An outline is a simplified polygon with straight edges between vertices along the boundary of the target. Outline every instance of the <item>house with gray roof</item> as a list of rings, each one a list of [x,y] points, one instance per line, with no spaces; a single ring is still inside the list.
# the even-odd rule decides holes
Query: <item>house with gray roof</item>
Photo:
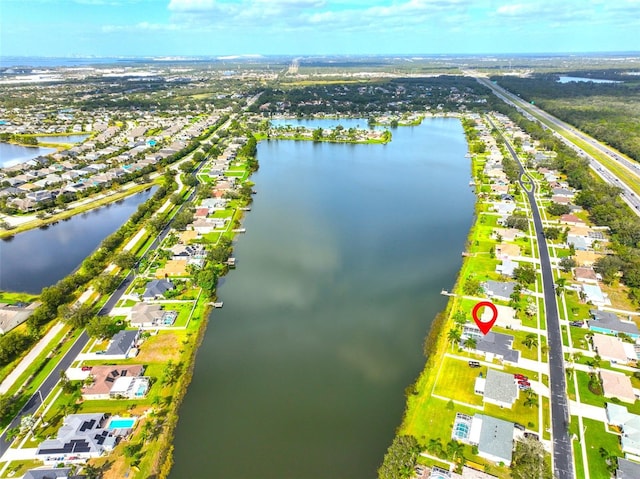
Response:
[[[617,467],[615,479],[635,479],[640,478],[640,464],[623,458],[618,458],[617,461],[618,467]]]
[[[483,283],[482,286],[486,295],[491,298],[502,300],[509,301],[512,294],[517,283],[513,282],[501,282],[489,280]]]
[[[519,362],[519,356],[520,352],[512,348],[514,337],[510,335],[495,332],[491,331],[485,335],[473,324],[468,324],[463,327],[463,331],[461,335],[460,345],[463,347],[467,338],[472,337],[476,340],[476,344],[475,351],[484,353],[487,360],[491,361],[495,358],[515,364]]]
[[[91,413],[89,414],[75,414],[66,416],[62,425],[58,431],[55,439],[48,439],[41,442],[37,449],[35,457],[47,464],[58,464],[62,462],[83,462],[90,458],[99,457],[104,453],[112,450],[118,440],[106,427],[108,419],[105,413]]]
[[[175,289],[174,284],[170,280],[164,279],[156,279],[151,281],[147,284],[144,292],[142,296],[143,300],[151,300],[163,297],[165,292]]]
[[[46,467],[44,468],[32,469],[26,472],[22,479],[70,479],[79,478],[82,476],[77,476],[73,474],[71,468],[54,468]]]
[[[625,334],[635,340],[640,339],[640,331],[635,323],[630,321],[623,321],[615,314],[611,312],[594,309],[589,311],[593,319],[586,321],[590,330],[606,334],[618,336],[620,333]]]
[[[506,421],[482,414],[476,414],[473,418],[471,425],[468,442],[478,447],[478,455],[482,457],[498,464],[503,463],[507,466],[511,464],[514,438],[514,423]]]
[[[492,369],[487,370],[486,378],[478,377],[475,383],[475,393],[483,395],[483,402],[494,404],[503,407],[511,408],[517,399],[519,391],[513,374],[509,374]]]
[[[107,349],[104,353],[104,358],[115,359],[125,359],[129,357],[135,356],[134,351],[135,347],[140,335],[140,330],[121,330],[113,336]]]
[[[612,403],[605,403],[607,423],[618,427],[622,430],[621,443],[622,452],[636,456],[640,456],[640,416],[630,413],[626,407]]]

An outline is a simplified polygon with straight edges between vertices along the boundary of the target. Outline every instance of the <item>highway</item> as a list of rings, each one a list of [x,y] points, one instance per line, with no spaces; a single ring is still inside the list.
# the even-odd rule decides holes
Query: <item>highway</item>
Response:
[[[19,426],[23,416],[34,414],[40,406],[45,398],[49,395],[60,379],[60,375],[62,371],[66,371],[89,341],[89,337],[84,330],[76,341],[43,382],[35,393],[30,398],[25,405],[0,436],[0,458],[9,449],[10,445],[13,441],[7,441],[6,430]]]
[[[503,136],[505,144],[514,160],[518,163],[521,175],[520,185],[527,194],[531,209],[534,222],[534,227],[539,250],[543,288],[548,346],[549,376],[554,476],[558,479],[574,479],[572,444],[568,433],[569,418],[569,406],[567,397],[562,338],[557,301],[555,293],[555,284],[546,239],[543,234],[543,227],[535,196],[536,188],[532,178],[527,175],[519,158],[507,139]],[[526,176],[526,180],[521,179]]]
[[[530,120],[540,123],[543,127],[549,129],[546,125],[533,116],[531,112],[551,123],[557,128],[586,142],[628,170],[628,177],[630,181],[635,181],[634,176],[640,175],[640,165],[625,158],[614,150],[537,107],[527,104],[519,97],[487,79],[473,75],[478,82],[491,89],[496,96],[517,109]],[[555,136],[575,151],[580,156],[588,160],[591,168],[606,182],[621,189],[621,197],[639,217],[640,215],[640,197],[625,183],[596,159],[568,139],[554,131]]]

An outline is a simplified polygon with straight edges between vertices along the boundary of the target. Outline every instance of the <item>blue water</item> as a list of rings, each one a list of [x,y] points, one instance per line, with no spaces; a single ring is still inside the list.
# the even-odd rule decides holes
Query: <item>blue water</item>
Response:
[[[603,79],[598,79],[582,77],[560,76],[558,80],[559,83],[581,82],[604,83],[623,83],[620,81],[609,80]]]
[[[109,423],[107,427],[108,430],[123,429],[127,429],[132,428],[135,423],[135,419],[131,418],[132,419],[112,419]]]
[[[89,135],[87,134],[72,134],[74,135],[54,136],[38,136],[37,139],[39,142],[48,143],[79,143],[85,140]]]

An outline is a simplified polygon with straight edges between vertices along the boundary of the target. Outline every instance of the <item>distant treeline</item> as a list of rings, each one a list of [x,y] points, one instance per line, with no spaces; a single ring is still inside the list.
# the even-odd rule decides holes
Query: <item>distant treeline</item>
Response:
[[[533,102],[539,107],[613,147],[637,161],[640,161],[640,77],[624,75],[619,71],[601,71],[571,72],[566,75],[620,81],[624,83],[605,83],[581,82],[559,83],[557,74],[541,74],[526,78],[506,76],[491,77],[502,86],[515,93],[528,102]]]

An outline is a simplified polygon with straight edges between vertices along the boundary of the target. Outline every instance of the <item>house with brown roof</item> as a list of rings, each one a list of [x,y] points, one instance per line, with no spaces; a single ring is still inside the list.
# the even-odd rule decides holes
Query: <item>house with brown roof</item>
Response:
[[[93,366],[90,373],[89,378],[92,382],[88,385],[82,388],[82,397],[86,400],[90,400],[109,399],[111,391],[117,379],[123,377],[141,377],[145,369],[143,365],[119,365],[117,366]]]
[[[512,259],[520,256],[521,254],[520,248],[518,245],[507,243],[503,243],[495,246],[495,253],[497,258],[505,260],[506,259]]]
[[[580,218],[572,214],[566,214],[561,216],[560,217],[560,222],[563,224],[580,226],[584,226],[586,224]]]
[[[593,265],[599,258],[603,257],[603,255],[592,251],[584,251],[576,250],[574,258],[579,266],[583,266],[588,267]]]
[[[592,340],[594,348],[597,353],[602,359],[615,363],[626,364],[628,361],[627,353],[625,349],[623,341],[617,337],[600,334],[593,334]],[[632,344],[629,345],[633,348]]]
[[[598,276],[596,272],[590,267],[576,267],[573,271],[574,280],[585,283],[598,284]]]

